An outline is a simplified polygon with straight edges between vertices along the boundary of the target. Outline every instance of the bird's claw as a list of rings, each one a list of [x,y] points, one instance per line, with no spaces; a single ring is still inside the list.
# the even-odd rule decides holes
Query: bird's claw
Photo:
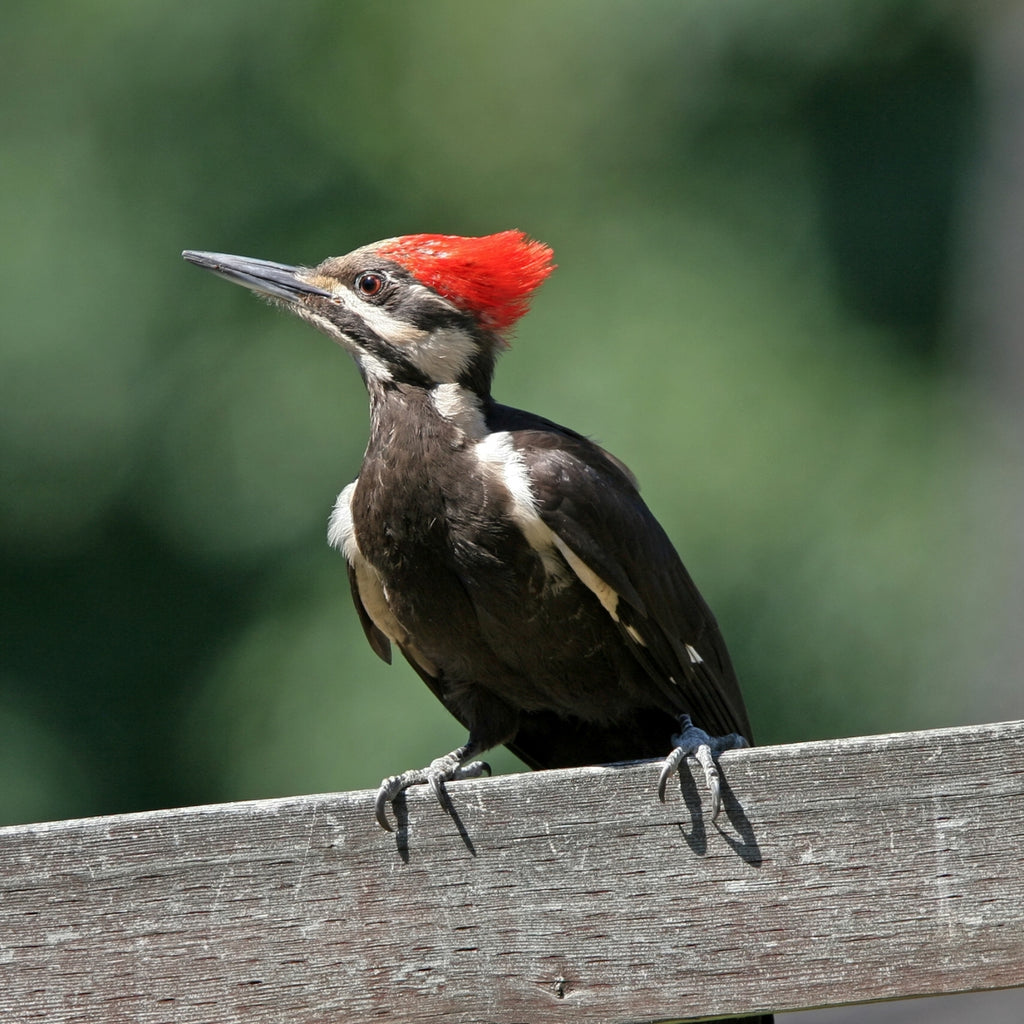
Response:
[[[742,748],[750,746],[744,737],[735,733],[720,737],[712,737],[703,730],[693,725],[688,715],[682,715],[680,719],[681,732],[672,737],[674,748],[665,759],[659,778],[658,789],[659,799],[664,803],[667,781],[678,769],[687,756],[693,756],[703,768],[711,803],[711,821],[716,820],[721,808],[721,781],[715,758],[724,750]]]
[[[486,762],[476,761],[465,764],[461,761],[466,754],[465,748],[460,748],[434,760],[425,768],[411,770],[384,779],[379,786],[375,801],[375,818],[380,827],[389,832],[395,831],[387,817],[387,806],[409,787],[420,784],[428,784],[443,809],[450,811],[450,799],[446,789],[446,782],[489,775],[492,771]]]

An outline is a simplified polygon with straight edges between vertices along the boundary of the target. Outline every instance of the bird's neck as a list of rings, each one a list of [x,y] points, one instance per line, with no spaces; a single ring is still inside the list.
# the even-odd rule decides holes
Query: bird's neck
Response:
[[[372,447],[386,447],[398,444],[419,448],[434,441],[446,444],[480,440],[488,432],[487,416],[494,403],[488,391],[481,393],[465,384],[445,383],[426,388],[403,384],[378,385],[374,382],[369,388]]]
[[[452,510],[480,509],[487,503],[476,453],[487,433],[487,418],[482,397],[451,384],[427,388],[398,386],[371,393],[371,430],[352,504],[352,517],[361,552],[391,586],[413,585],[412,574],[430,579],[442,570],[438,561],[449,549]]]

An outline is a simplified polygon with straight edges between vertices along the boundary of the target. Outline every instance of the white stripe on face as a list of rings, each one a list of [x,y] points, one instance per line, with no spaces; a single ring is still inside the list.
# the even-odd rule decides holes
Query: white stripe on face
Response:
[[[395,317],[383,309],[367,302],[358,295],[332,278],[318,275],[309,279],[309,283],[331,291],[332,301],[363,322],[383,341],[397,349],[412,365],[430,381],[440,383],[454,383],[467,371],[478,351],[478,344],[471,334],[454,327],[440,329],[432,332]],[[296,311],[316,327],[333,338],[358,357],[362,352],[361,348],[323,315],[298,307]],[[450,305],[421,286],[416,286],[443,308],[455,310]],[[392,375],[381,375],[378,366],[364,364],[364,369],[372,376],[382,380]]]
[[[337,325],[321,314],[302,306],[287,307],[292,309],[303,319],[336,342],[353,356],[367,377],[382,382],[393,380],[393,374],[384,362],[364,349]]]
[[[346,287],[336,284],[333,290],[334,296],[332,301],[343,306],[356,317],[361,320],[383,340],[397,347],[410,345],[424,338],[427,332],[405,321],[397,319],[384,310],[365,301]]]

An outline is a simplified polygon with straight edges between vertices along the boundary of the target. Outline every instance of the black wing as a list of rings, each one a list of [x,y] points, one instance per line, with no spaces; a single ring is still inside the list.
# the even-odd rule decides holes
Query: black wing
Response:
[[[604,585],[618,598],[613,612],[623,638],[654,684],[679,712],[690,712],[696,725],[714,734],[740,733],[752,742],[750,725],[736,675],[717,622],[660,525],[641,498],[632,474],[618,460],[584,437],[541,418],[499,406],[494,426],[510,431],[516,448],[523,453],[538,514],[558,539],[571,568],[590,589]]]

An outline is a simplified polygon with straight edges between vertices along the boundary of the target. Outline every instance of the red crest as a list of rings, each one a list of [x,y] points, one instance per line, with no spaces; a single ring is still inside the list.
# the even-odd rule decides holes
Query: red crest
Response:
[[[484,328],[498,333],[506,331],[527,311],[532,294],[554,269],[552,250],[543,243],[531,240],[520,230],[509,230],[479,238],[430,234],[402,236],[382,243],[377,249],[378,254],[394,261],[406,269],[418,280],[461,309],[473,313]]]

